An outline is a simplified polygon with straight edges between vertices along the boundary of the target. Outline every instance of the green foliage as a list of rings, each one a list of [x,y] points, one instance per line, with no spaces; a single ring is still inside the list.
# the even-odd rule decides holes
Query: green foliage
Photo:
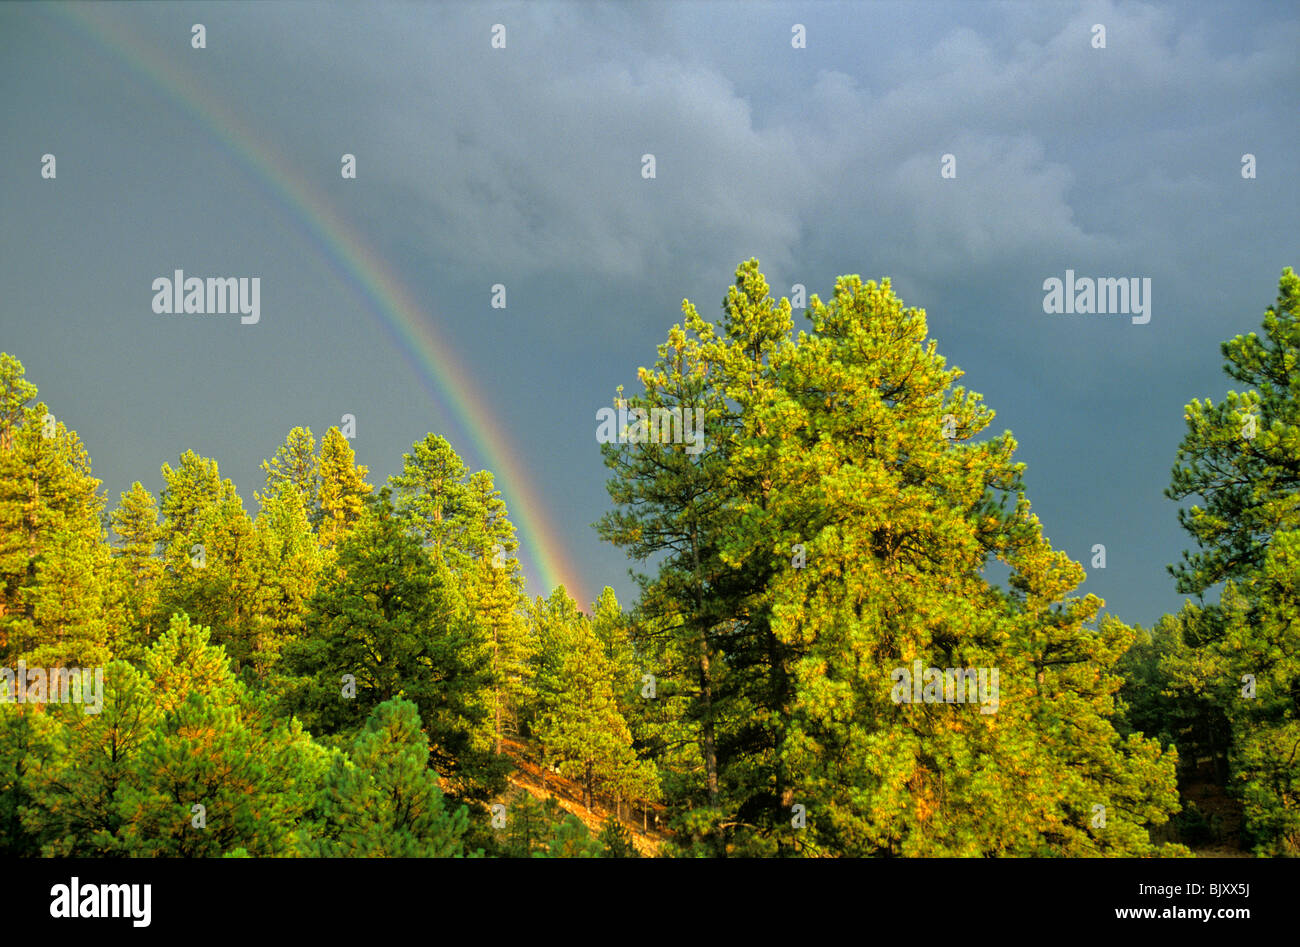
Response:
[[[633,843],[632,835],[623,822],[613,815],[609,815],[603,825],[597,840],[601,846],[601,857],[612,858],[631,858],[640,857],[638,852]]]
[[[466,806],[447,812],[436,774],[427,767],[429,748],[415,704],[397,698],[378,705],[346,755],[336,752],[322,787],[318,806],[319,834],[306,845],[310,853],[324,857],[458,857],[464,854],[463,839],[468,823]]]
[[[739,267],[715,326],[687,300],[634,397],[614,401],[631,431],[646,435],[650,412],[685,409],[702,425],[703,443],[634,437],[602,446],[613,507],[596,528],[648,570],[629,614],[606,587],[586,615],[561,587],[532,603],[525,593],[515,529],[490,471],[471,472],[446,439],[433,434],[416,443],[378,496],[343,433],[295,427],[267,462],[255,521],[214,461],[187,450],[156,500],[136,481],[109,517],[80,438],[48,412],[17,359],[0,352],[0,667],[103,668],[102,701],[0,706],[0,852],[12,856],[455,857],[486,850],[508,857],[637,857],[622,811],[663,799],[673,833],[661,851],[681,856],[1182,855],[1181,845],[1220,843],[1223,824],[1191,806],[1180,815],[1174,772],[1191,779],[1206,757],[1243,806],[1245,842],[1261,855],[1300,855],[1300,466],[1300,279],[1288,267],[1260,332],[1223,343],[1226,372],[1249,390],[1191,404],[1168,491],[1197,547],[1171,568],[1180,591],[1198,597],[1148,630],[1102,614],[1098,597],[1076,594],[1084,570],[1050,544],[1026,497],[1014,439],[939,353],[922,310],[905,307],[889,285],[842,276],[828,301],[812,296],[802,332],[751,259]],[[594,839],[581,819],[508,783],[514,739],[582,786],[585,805],[614,808]],[[997,671],[995,704],[899,698],[897,673],[920,668]],[[491,828],[489,802],[508,799],[506,827]],[[987,578],[993,562],[1010,573],[1004,586]]]
[[[324,765],[324,755],[297,722],[277,719],[267,698],[251,692],[234,677],[223,649],[210,645],[208,631],[178,616],[146,656],[144,669],[159,718],[130,761],[128,776],[117,790],[114,806],[121,821],[117,834],[123,851],[129,855],[217,857],[239,846],[254,856],[294,854],[294,827],[309,809]]]
[[[175,614],[186,614],[211,630],[214,642],[224,647],[237,669],[252,659],[256,646],[252,619],[258,590],[257,545],[253,525],[231,480],[221,478],[217,462],[187,450],[176,469],[165,463],[161,472],[165,483],[160,502],[161,521],[159,538],[164,548],[164,569],[159,592],[159,628]]]
[[[37,724],[37,716],[30,708],[14,703],[0,703],[0,854],[9,857],[32,856],[40,853],[40,837],[24,826],[22,815],[32,798],[29,772],[46,753],[46,731]]]
[[[122,659],[139,661],[144,651],[156,639],[159,628],[159,584],[164,567],[158,556],[158,548],[161,535],[156,502],[148,491],[136,480],[130,490],[120,494],[121,504],[111,515],[110,522],[116,538],[115,561],[117,568],[116,579],[123,606],[123,632],[111,641],[113,653]]]
[[[737,855],[1144,854],[1154,851],[1146,829],[1164,822],[1177,805],[1172,761],[1139,735],[1121,739],[1110,724],[1119,678],[1109,672],[1127,646],[1127,630],[1113,622],[1087,630],[1102,602],[1070,595],[1083,569],[1049,547],[1024,497],[1010,433],[973,442],[993,417],[927,340],[924,312],[903,307],[888,285],[842,277],[830,302],[810,300],[811,331],[793,337],[788,300],[773,301],[753,259],[739,267],[720,332],[684,302],[685,326],[673,326],[654,369],[640,372],[647,394],[634,407],[693,405],[705,412],[707,448],[694,458],[678,444],[607,444],[611,495],[619,509],[601,522],[601,533],[641,560],[663,552],[657,576],[642,583],[645,622],[666,629],[658,659],[694,680],[688,711],[703,757],[702,783],[678,786],[675,803],[681,850]],[[891,698],[891,673],[918,660],[925,667],[999,669],[1001,703],[995,715],[967,705],[898,703]],[[994,559],[1011,567],[1010,591],[993,587],[983,574]],[[1089,816],[1097,804],[1110,813],[1105,832],[1093,832]],[[806,826],[791,824],[795,805],[805,806]]]
[[[603,850],[602,844],[597,839],[592,839],[584,823],[572,814],[568,814],[557,826],[547,848],[546,857],[559,858],[590,858],[601,857]]]
[[[135,764],[141,748],[160,724],[160,714],[143,675],[127,662],[114,661],[105,669],[103,703],[98,713],[89,713],[83,704],[51,705],[37,719],[44,729],[45,749],[30,756],[25,782],[31,801],[23,810],[24,822],[31,833],[41,840],[45,856],[102,857],[123,853],[124,847],[120,834],[124,822],[118,805],[118,792],[136,778]]]
[[[1136,731],[1156,738],[1163,745],[1176,744],[1183,767],[1190,772],[1199,758],[1209,757],[1218,769],[1225,765],[1231,740],[1230,727],[1224,710],[1232,695],[1220,687],[1208,692],[1204,684],[1221,676],[1221,670],[1210,668],[1206,654],[1198,650],[1194,643],[1218,634],[1207,627],[1220,617],[1217,611],[1209,613],[1189,602],[1177,615],[1163,615],[1150,632],[1136,625],[1134,642],[1117,667],[1125,682],[1117,696],[1123,710],[1118,729],[1125,735]]]
[[[78,436],[50,414],[44,403],[28,404],[37,393],[17,359],[0,352],[0,660],[11,668],[20,659],[39,666],[95,665],[108,658],[108,639],[118,616],[111,591],[111,566],[100,518],[105,500],[97,493],[100,482],[91,475],[90,459]]]
[[[310,601],[318,586],[325,558],[312,531],[302,493],[295,489],[283,489],[263,499],[262,508],[254,525],[255,565],[257,572],[257,597],[250,623],[252,627],[251,659],[256,678],[265,681],[275,673],[283,647],[302,633]]]
[[[1241,394],[1230,390],[1223,402],[1193,400],[1184,408],[1187,432],[1180,446],[1166,495],[1177,501],[1202,497],[1205,504],[1179,510],[1179,521],[1199,545],[1197,553],[1185,553],[1181,563],[1170,567],[1181,592],[1197,594],[1226,579],[1252,576],[1262,568],[1270,539],[1280,532],[1300,529],[1300,505],[1295,501],[1300,483],[1300,337],[1300,278],[1289,266],[1282,271],[1277,302],[1266,310],[1263,339],[1253,331],[1221,344],[1225,371],[1230,377],[1253,388]]]
[[[28,751],[23,784],[30,802],[20,807],[23,824],[47,856],[217,856],[239,846],[254,855],[292,854],[292,829],[307,810],[325,760],[298,725],[276,719],[266,699],[251,693],[234,678],[223,650],[210,644],[208,631],[178,616],[145,656],[142,672],[119,660],[106,667],[102,705],[96,713],[84,703],[50,704],[34,725],[41,736]]]
[[[553,795],[543,802],[528,792],[519,792],[510,800],[507,810],[505,827],[499,831],[497,842],[497,854],[502,857],[525,858],[582,858],[601,857],[603,846],[599,840],[591,838],[584,824],[574,815],[563,810]]]
[[[1179,692],[1190,697],[1199,714],[1221,725],[1214,731],[1216,757],[1224,742],[1230,742],[1228,784],[1242,802],[1248,842],[1262,855],[1300,855],[1300,642],[1300,382],[1300,279],[1289,266],[1282,271],[1276,303],[1265,312],[1262,338],[1252,331],[1222,344],[1227,375],[1253,388],[1241,394],[1230,390],[1222,403],[1194,400],[1185,409],[1186,430],[1166,494],[1177,501],[1200,497],[1201,502],[1179,511],[1179,520],[1198,546],[1170,569],[1181,591],[1201,596],[1221,581],[1224,585],[1219,603],[1202,608],[1189,604],[1183,611],[1188,649],[1166,663]]]
[[[342,542],[361,519],[365,508],[365,498],[372,493],[374,487],[365,480],[369,468],[355,463],[355,453],[336,425],[327,431],[322,441],[317,467],[319,482],[318,540],[323,548],[332,550]]]
[[[313,524],[319,519],[321,483],[320,461],[316,454],[315,441],[310,428],[295,427],[290,432],[271,460],[262,462],[261,468],[266,475],[267,498],[278,497],[290,492],[297,493]]]
[[[659,787],[653,764],[636,756],[628,726],[620,712],[614,692],[616,672],[592,626],[563,589],[558,587],[547,602],[537,602],[535,619],[542,660],[536,675],[537,709],[532,729],[543,750],[545,761],[582,783],[585,804],[590,809],[597,787],[620,799],[658,799]]]
[[[488,646],[491,682],[487,692],[489,732],[495,754],[501,754],[504,736],[519,732],[519,712],[530,693],[530,658],[533,648],[524,619],[523,581],[514,554],[518,545],[505,505],[489,471],[471,473],[446,439],[431,434],[404,455],[402,470],[389,479],[395,499],[395,515],[423,546],[437,570],[445,571],[462,594],[461,614]]]
[[[434,767],[448,782],[449,793],[457,798],[483,799],[501,788],[504,767],[490,755],[487,693],[492,683],[487,645],[475,625],[466,619],[447,570],[437,568],[421,545],[394,516],[386,489],[337,548],[334,579],[311,598],[302,636],[286,644],[283,657],[287,676],[287,703],[313,733],[351,739],[378,705],[401,696],[415,703],[428,730]],[[356,696],[345,693],[344,675],[353,676]]]
[[[473,499],[468,486],[469,470],[444,438],[431,434],[425,440],[414,445],[411,452],[404,455],[402,471],[389,479],[396,498],[395,513],[430,548],[432,557],[444,559],[452,570],[462,569],[471,555],[462,539],[462,534],[473,517],[467,513]]]
[[[496,853],[502,857],[527,858],[546,853],[561,816],[557,800],[552,796],[544,803],[530,793],[520,791],[507,804],[504,827],[496,831]]]

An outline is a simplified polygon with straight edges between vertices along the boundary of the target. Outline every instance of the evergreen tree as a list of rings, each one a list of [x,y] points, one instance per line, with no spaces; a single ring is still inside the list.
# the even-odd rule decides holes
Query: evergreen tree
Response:
[[[144,673],[160,720],[130,759],[128,775],[116,791],[115,805],[120,823],[117,834],[123,851],[133,856],[216,857],[240,847],[253,856],[295,854],[295,826],[309,814],[326,763],[325,756],[296,723],[277,720],[268,699],[250,692],[234,675],[223,649],[210,644],[208,630],[177,616],[145,657]]]
[[[289,705],[314,733],[349,737],[361,729],[372,710],[385,701],[402,696],[416,704],[431,741],[431,765],[447,780],[450,793],[457,798],[487,798],[504,780],[502,765],[491,758],[488,693],[492,682],[487,644],[472,623],[465,620],[448,572],[437,569],[417,539],[394,517],[387,489],[337,549],[337,581],[320,587],[311,600],[303,635],[285,647],[284,658],[288,673],[298,679],[290,686]]]
[[[529,691],[528,670],[531,647],[523,617],[526,605],[522,577],[514,554],[519,544],[505,504],[489,471],[471,473],[446,439],[431,433],[404,455],[402,471],[390,478],[397,518],[422,542],[436,567],[446,569],[463,594],[465,619],[475,625],[489,646],[492,684],[488,697],[494,751],[499,755],[505,733],[518,731],[518,712]]]
[[[160,622],[182,613],[210,629],[215,642],[224,647],[238,669],[250,660],[256,648],[252,618],[258,595],[257,545],[253,525],[231,480],[221,478],[217,462],[188,451],[181,457],[178,469],[164,463],[161,471],[166,485],[162,493],[160,539],[164,547],[165,570],[160,590]]]
[[[1179,511],[1179,520],[1198,546],[1170,569],[1181,592],[1202,596],[1216,584],[1226,582],[1219,604],[1186,607],[1198,616],[1193,652],[1172,665],[1174,678],[1198,698],[1203,715],[1226,719],[1231,735],[1229,784],[1243,801],[1248,840],[1260,854],[1300,854],[1300,762],[1294,748],[1300,744],[1300,659],[1300,553],[1300,372],[1300,278],[1287,266],[1280,277],[1277,301],[1265,312],[1262,337],[1253,331],[1222,344],[1226,374],[1251,388],[1243,393],[1230,391],[1221,403],[1193,400],[1185,409],[1187,432],[1180,446],[1167,495],[1177,501],[1199,498],[1204,502]]]
[[[125,628],[114,644],[114,655],[127,660],[140,660],[146,647],[152,644],[158,634],[159,584],[163,569],[158,547],[160,538],[157,506],[153,497],[137,480],[129,490],[120,494],[120,505],[111,515],[111,525],[116,538],[117,581],[122,595]]]
[[[497,854],[502,857],[525,858],[533,857],[534,852],[545,850],[545,840],[553,834],[552,821],[553,814],[558,811],[558,805],[552,796],[545,805],[532,794],[525,791],[518,791],[506,805],[505,824],[500,830],[496,845]]]
[[[0,453],[9,454],[14,448],[14,435],[26,420],[29,403],[39,394],[37,387],[25,379],[25,369],[17,358],[6,353],[0,352]]]
[[[772,632],[764,596],[775,568],[766,555],[737,562],[724,560],[725,545],[744,527],[737,514],[743,498],[757,497],[761,505],[772,487],[769,472],[744,470],[737,461],[746,449],[744,425],[774,388],[769,362],[779,345],[789,345],[790,305],[773,303],[755,260],[739,267],[736,282],[723,301],[725,324],[720,331],[703,319],[690,301],[683,301],[684,324],[673,326],[653,369],[640,369],[645,396],[629,400],[629,444],[602,448],[614,474],[609,490],[618,508],[598,524],[604,537],[626,548],[639,561],[665,554],[654,579],[642,578],[643,595],[638,610],[642,627],[660,629],[655,658],[661,675],[683,684],[685,719],[697,735],[701,783],[680,785],[679,834],[695,838],[718,855],[728,851],[727,834],[760,818],[770,827],[787,792],[776,769],[776,746],[789,711],[789,657]],[[646,416],[664,410],[693,412],[701,439],[696,452],[683,443],[660,443],[648,438]]]
[[[88,454],[76,434],[51,415],[43,403],[28,405],[37,389],[26,380],[20,361],[0,352],[0,659],[11,668],[20,658],[31,664],[51,667],[101,663],[107,659],[109,630],[114,620],[109,561],[103,553],[102,497],[97,493],[100,482],[92,476]]]
[[[112,591],[112,565],[110,551],[96,536],[81,532],[60,531],[52,536],[48,547],[38,559],[33,585],[26,589],[32,610],[33,646],[23,657],[29,665],[47,668],[103,666],[112,654],[110,645],[120,634],[122,614]]]
[[[319,474],[319,518],[318,539],[324,549],[334,549],[343,541],[363,515],[366,497],[373,491],[373,486],[365,480],[369,468],[355,463],[355,453],[336,425],[327,431],[322,441],[318,466]]]
[[[1176,805],[1173,758],[1161,758],[1159,746],[1134,734],[1122,741],[1110,723],[1120,679],[1112,669],[1129,644],[1129,631],[1115,621],[1089,629],[1102,603],[1095,596],[1073,597],[1083,569],[1049,546],[1025,498],[1011,433],[973,442],[993,418],[976,394],[952,386],[961,372],[945,367],[920,310],[905,309],[888,286],[842,278],[829,305],[813,297],[809,312],[814,332],[775,357],[776,395],[758,406],[747,432],[755,448],[740,457],[742,475],[771,477],[772,489],[740,506],[743,524],[726,551],[730,560],[783,553],[793,538],[808,538],[804,567],[782,557],[770,607],[772,631],[788,658],[789,725],[777,743],[777,774],[788,788],[781,805],[810,798],[808,831],[794,840],[798,849],[909,854],[1074,854],[1151,852],[1147,827],[1162,824]],[[887,681],[919,659],[923,667],[998,669],[1001,678],[994,706],[900,702]],[[1009,591],[988,584],[983,569],[996,558],[1010,566]],[[1107,813],[1104,831],[1091,821],[1099,805]]]
[[[519,791],[508,802],[505,827],[499,831],[498,854],[503,857],[523,858],[578,857],[600,857],[602,849],[601,843],[591,838],[582,822],[573,815],[562,809],[554,796],[548,797],[544,802],[526,791]]]
[[[602,647],[604,656],[612,672],[614,691],[619,711],[635,734],[637,729],[634,723],[642,714],[647,700],[639,695],[644,688],[642,662],[632,638],[629,625],[612,588],[605,586],[592,606],[591,628]]]
[[[337,753],[320,792],[321,833],[309,846],[310,853],[324,857],[461,857],[464,853],[463,837],[468,825],[467,809],[463,805],[453,812],[447,812],[436,774],[427,767],[429,748],[415,704],[398,698],[377,705],[346,756]]]
[[[461,534],[464,545],[471,558],[460,579],[476,621],[491,644],[491,710],[495,752],[501,754],[502,740],[507,731],[518,732],[518,711],[530,692],[530,657],[534,645],[526,624],[523,579],[514,553],[517,548],[515,529],[508,518],[505,504],[495,487],[490,472],[480,471],[470,477],[467,485],[465,510],[472,516]]]
[[[40,715],[30,706],[5,701],[0,703],[0,855],[7,857],[23,857],[40,854],[40,835],[24,826],[22,814],[32,801],[27,772],[48,754],[48,730],[40,725]],[[6,682],[0,680],[0,692],[6,688]]]
[[[539,609],[539,634],[545,665],[537,679],[539,711],[533,729],[545,755],[545,761],[577,779],[583,787],[585,807],[591,808],[597,786],[611,790],[618,798],[652,799],[658,796],[658,781],[652,764],[637,758],[628,726],[619,711],[613,690],[615,673],[589,623],[560,586]]]
[[[463,571],[471,556],[462,539],[462,534],[473,517],[466,514],[472,502],[468,485],[469,470],[444,438],[430,433],[424,440],[413,445],[412,451],[404,455],[402,471],[392,476],[389,482],[394,491],[396,515],[418,535],[435,560],[442,559],[452,571]]]
[[[278,496],[291,489],[298,493],[310,520],[315,523],[319,515],[321,476],[314,438],[310,428],[295,427],[290,432],[271,460],[262,462],[261,468],[266,476],[267,497]]]
[[[601,846],[601,857],[612,858],[635,858],[640,856],[633,842],[632,834],[622,822],[615,815],[610,815],[604,823],[597,840]]]
[[[670,630],[666,658],[700,654],[700,674],[691,715],[699,724],[708,808],[692,811],[689,787],[680,835],[716,854],[1065,854],[1152,851],[1146,829],[1165,820],[1175,803],[1173,760],[1136,734],[1122,741],[1109,722],[1119,678],[1109,672],[1130,640],[1116,622],[1089,631],[1101,600],[1069,596],[1083,570],[1047,545],[1024,497],[1011,434],[968,444],[993,418],[976,395],[951,386],[960,373],[945,367],[919,310],[904,309],[888,286],[842,277],[830,304],[811,300],[812,332],[791,337],[788,301],[774,302],[753,260],[742,266],[724,304],[726,322],[720,334],[686,304],[687,327],[674,327],[653,371],[641,372],[650,407],[694,401],[705,408],[707,448],[692,460],[678,445],[651,443],[605,451],[616,476],[610,492],[622,510],[602,523],[605,534],[640,557],[670,549],[642,602],[645,616]],[[917,660],[924,667],[999,669],[1000,701],[995,713],[964,705],[899,700],[890,681]],[[1010,591],[991,586],[982,573],[994,558],[1012,567]],[[1090,830],[1095,805],[1109,811],[1105,833]]]
[[[251,620],[253,628],[252,664],[258,679],[266,681],[277,667],[284,645],[302,633],[309,602],[318,585],[324,562],[323,556],[311,527],[303,496],[297,489],[283,489],[262,498],[262,508],[254,525],[257,570],[258,574],[256,608]]]
[[[1209,650],[1209,660],[1220,669],[1207,688],[1226,715],[1234,738],[1230,756],[1231,788],[1242,802],[1245,821],[1245,840],[1260,856],[1300,856],[1300,670],[1300,530],[1286,530],[1274,534],[1260,570],[1240,596],[1231,585],[1223,595],[1224,634]]]
[[[1231,745],[1231,730],[1224,710],[1235,698],[1236,689],[1224,687],[1205,688],[1205,682],[1223,680],[1223,670],[1195,645],[1211,637],[1218,637],[1218,632],[1207,632],[1207,624],[1220,618],[1218,610],[1209,613],[1189,601],[1178,614],[1162,616],[1150,631],[1134,625],[1134,643],[1118,665],[1125,682],[1116,698],[1122,701],[1123,713],[1118,729],[1123,736],[1136,731],[1156,738],[1163,746],[1176,745],[1182,770],[1190,774],[1199,758],[1210,757],[1219,784],[1226,785],[1228,756]]]
[[[558,858],[594,858],[601,857],[604,845],[597,839],[593,839],[584,823],[570,812],[557,825],[549,842],[545,857]]]
[[[1179,510],[1179,521],[1197,543],[1199,552],[1184,554],[1182,563],[1169,567],[1182,593],[1199,594],[1225,579],[1252,577],[1261,570],[1272,538],[1278,533],[1300,528],[1300,505],[1295,502],[1300,483],[1300,385],[1296,366],[1300,355],[1300,278],[1289,266],[1283,270],[1276,303],[1265,312],[1263,338],[1253,331],[1221,344],[1227,375],[1252,388],[1244,393],[1229,391],[1222,403],[1194,400],[1185,407],[1186,435],[1180,445],[1167,496],[1178,502],[1200,496],[1206,503]]]
[[[44,728],[44,752],[30,755],[24,780],[31,802],[22,809],[25,826],[40,842],[44,856],[103,857],[125,852],[120,836],[122,818],[118,808],[118,791],[132,779],[132,764],[143,743],[152,737],[159,717],[143,675],[125,661],[114,661],[104,670],[102,700],[97,712],[89,712],[87,704],[52,704],[37,719]]]
[[[658,561],[657,576],[637,575],[642,594],[638,609],[643,624],[664,630],[656,649],[661,676],[677,679],[688,692],[681,709],[698,747],[700,786],[682,787],[686,798],[704,803],[689,819],[695,827],[714,825],[722,819],[719,776],[718,713],[714,705],[719,657],[718,631],[731,623],[744,592],[724,585],[725,570],[719,559],[720,536],[728,527],[724,498],[728,443],[723,431],[735,425],[734,413],[712,376],[711,348],[719,343],[711,326],[703,321],[688,301],[683,302],[687,328],[675,324],[660,351],[656,371],[639,370],[646,395],[623,400],[621,386],[614,405],[633,422],[621,429],[619,442],[602,445],[603,462],[614,472],[607,486],[615,508],[596,524],[602,538],[623,547],[637,562]],[[690,411],[700,430],[708,432],[702,452],[689,454],[683,444],[646,443],[650,411]]]

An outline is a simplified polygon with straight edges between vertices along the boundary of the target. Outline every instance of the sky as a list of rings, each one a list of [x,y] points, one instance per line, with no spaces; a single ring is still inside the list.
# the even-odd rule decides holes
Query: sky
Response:
[[[585,606],[607,584],[632,605],[631,562],[591,527],[609,507],[595,414],[650,364],[687,298],[714,322],[739,263],[756,256],[775,294],[830,295],[837,276],[888,277],[906,305],[923,308],[940,352],[997,414],[990,432],[1013,431],[1031,504],[1052,544],[1086,566],[1084,586],[1124,621],[1149,625],[1182,602],[1166,569],[1189,544],[1165,491],[1192,398],[1221,399],[1234,383],[1222,373],[1221,341],[1258,328],[1285,265],[1298,265],[1300,10],[1294,3],[527,3],[334,4],[267,2],[240,4],[0,4],[0,350],[19,357],[50,410],[84,440],[111,508],[135,479],[157,494],[163,466],[190,449],[216,459],[254,514],[261,465],[296,424],[320,433],[352,414],[357,458],[380,483],[427,432],[445,436],[473,469],[492,469],[516,523],[530,595],[558,580]],[[154,312],[154,279],[187,276],[260,278],[260,318]],[[1076,277],[1150,279],[1150,317],[1044,312],[1044,280]],[[342,176],[342,155],[355,155],[356,178]],[[1106,546],[1106,568],[1091,567],[1095,544]]]

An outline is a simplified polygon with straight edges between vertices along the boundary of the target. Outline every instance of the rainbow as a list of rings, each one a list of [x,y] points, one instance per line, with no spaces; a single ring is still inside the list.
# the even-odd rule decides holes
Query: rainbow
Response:
[[[444,337],[395,273],[332,207],[324,195],[306,185],[289,170],[290,166],[212,93],[166,59],[158,49],[141,41],[100,13],[102,6],[61,4],[35,6],[46,16],[67,24],[94,46],[108,52],[182,109],[194,115],[329,262],[335,275],[361,299],[436,402],[445,409],[449,407],[458,427],[494,475],[516,525],[526,567],[531,564],[547,594],[560,584],[580,603],[589,602],[562,540],[507,437],[470,378],[459,367]],[[188,42],[188,33],[178,37],[178,42]]]

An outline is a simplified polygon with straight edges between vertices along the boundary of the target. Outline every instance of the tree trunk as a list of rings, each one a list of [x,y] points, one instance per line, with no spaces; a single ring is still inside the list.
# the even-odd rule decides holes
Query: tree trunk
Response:
[[[498,629],[494,622],[493,629],[493,674],[494,678],[493,687],[494,701],[495,755],[500,756],[502,751],[501,702],[499,684],[499,658]]]
[[[701,585],[698,541],[692,536],[692,547],[695,577],[696,616],[700,623],[700,665],[701,693],[704,711],[702,730],[702,748],[710,806],[716,808],[718,801],[718,782],[714,724],[712,710],[712,688],[707,630],[707,624],[703,616],[703,598]]]
[[[700,670],[702,699],[704,708],[704,718],[702,726],[703,753],[710,807],[716,807],[718,802],[718,781],[714,723],[712,717],[712,694],[710,660],[706,636],[701,634]]]

